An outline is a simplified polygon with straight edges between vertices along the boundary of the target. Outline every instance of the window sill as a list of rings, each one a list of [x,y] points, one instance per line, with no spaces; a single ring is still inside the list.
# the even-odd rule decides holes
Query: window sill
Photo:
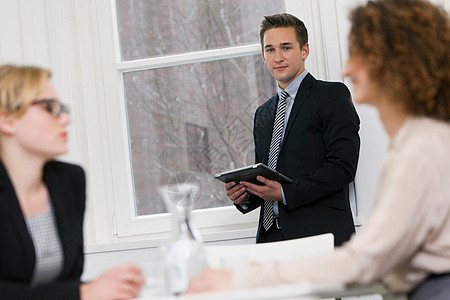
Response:
[[[111,244],[89,245],[85,245],[85,254],[90,254],[108,252],[123,251],[147,248],[156,248],[165,246],[169,241],[169,237],[157,237],[155,238],[149,238],[144,240],[132,241],[123,241]],[[214,231],[214,227],[208,230],[202,230],[201,234],[205,244],[225,243],[229,243],[233,241],[247,239],[254,239],[256,235],[257,229],[254,227],[241,229]]]

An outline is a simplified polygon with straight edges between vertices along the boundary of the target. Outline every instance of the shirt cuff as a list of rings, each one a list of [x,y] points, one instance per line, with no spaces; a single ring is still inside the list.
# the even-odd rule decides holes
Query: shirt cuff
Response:
[[[248,208],[250,204],[250,200],[248,199],[244,201],[239,204],[244,210],[248,209]]]

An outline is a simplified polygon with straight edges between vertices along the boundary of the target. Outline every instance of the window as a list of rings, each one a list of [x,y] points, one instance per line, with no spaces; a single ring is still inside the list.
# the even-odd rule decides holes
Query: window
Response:
[[[215,212],[200,214],[199,227],[224,224],[234,222],[226,218],[212,218],[218,224],[211,224],[211,215],[235,211],[224,192],[223,183],[214,179],[214,173],[254,163],[254,154],[252,133],[253,117],[256,108],[275,93],[275,83],[267,71],[260,56],[259,35],[259,24],[263,16],[284,11],[284,1],[262,0],[180,0],[176,1],[140,0],[117,0],[116,7],[121,60],[116,66],[123,85],[123,111],[125,115],[128,139],[129,171],[133,204],[127,205],[116,199],[117,206],[130,210],[129,219],[154,222],[139,233],[167,231],[166,208],[159,194],[159,187],[167,184],[176,174],[191,173],[201,185],[201,195],[195,206],[197,210],[225,208]]]
[[[122,61],[128,61],[151,57],[206,50],[259,43],[259,23],[264,15],[284,11],[284,1],[278,0],[183,0],[168,1],[147,0],[117,0],[117,15]]]
[[[164,205],[158,194],[158,187],[167,184],[175,174],[189,172],[193,174],[201,185],[201,196],[195,208],[208,208],[232,204],[224,195],[223,183],[214,180],[213,173],[254,163],[252,132],[253,113],[261,102],[269,98],[274,92],[273,80],[265,73],[264,66],[259,56],[244,57],[125,73],[124,78],[126,103],[129,131],[137,215],[155,214],[165,212]]]

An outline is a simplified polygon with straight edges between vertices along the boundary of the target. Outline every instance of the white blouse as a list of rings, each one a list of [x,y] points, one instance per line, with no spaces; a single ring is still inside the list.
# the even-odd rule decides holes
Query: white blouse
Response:
[[[49,201],[48,209],[43,213],[26,217],[26,223],[34,245],[36,258],[35,262],[35,266],[31,283],[32,286],[53,282],[58,277],[62,270],[63,262],[63,251],[55,220],[53,207]]]

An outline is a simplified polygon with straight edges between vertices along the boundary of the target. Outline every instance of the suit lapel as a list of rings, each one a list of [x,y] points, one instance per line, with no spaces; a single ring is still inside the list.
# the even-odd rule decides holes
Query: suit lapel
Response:
[[[28,260],[27,266],[33,266],[35,259],[35,254],[34,245],[28,230],[19,202],[15,193],[14,188],[11,182],[6,170],[2,162],[0,160],[0,193],[1,209],[10,215],[12,222],[16,228],[18,233],[17,238],[22,244],[22,248],[26,253],[23,258],[24,260]],[[29,273],[31,274],[31,270]]]
[[[295,101],[294,101],[293,105],[286,128],[283,140],[281,147],[283,146],[284,142],[288,137],[291,129],[303,105],[308,98],[310,94],[311,88],[315,85],[316,79],[312,75],[308,73],[301,83],[296,95]]]
[[[265,152],[263,156],[265,159],[263,162],[267,164],[268,162],[268,158],[272,136],[273,130],[273,126],[275,118],[277,108],[278,100],[279,99],[278,94],[277,94],[267,101],[268,106],[266,107],[266,111],[264,114],[267,118],[267,122],[268,126],[263,125],[263,127],[267,128],[266,133],[264,138],[265,144],[263,148]]]
[[[298,91],[291,111],[285,132],[281,149],[282,149],[284,142],[288,137],[292,127],[303,105],[308,98],[310,94],[311,88],[316,84],[316,79],[312,75],[308,73],[301,83]],[[265,152],[263,154],[264,159],[263,162],[267,163],[267,159],[269,154],[273,128],[273,125],[277,108],[278,100],[279,98],[277,94],[267,101],[267,105],[261,113],[261,117],[265,119],[261,127],[265,129],[264,142],[263,148]]]

